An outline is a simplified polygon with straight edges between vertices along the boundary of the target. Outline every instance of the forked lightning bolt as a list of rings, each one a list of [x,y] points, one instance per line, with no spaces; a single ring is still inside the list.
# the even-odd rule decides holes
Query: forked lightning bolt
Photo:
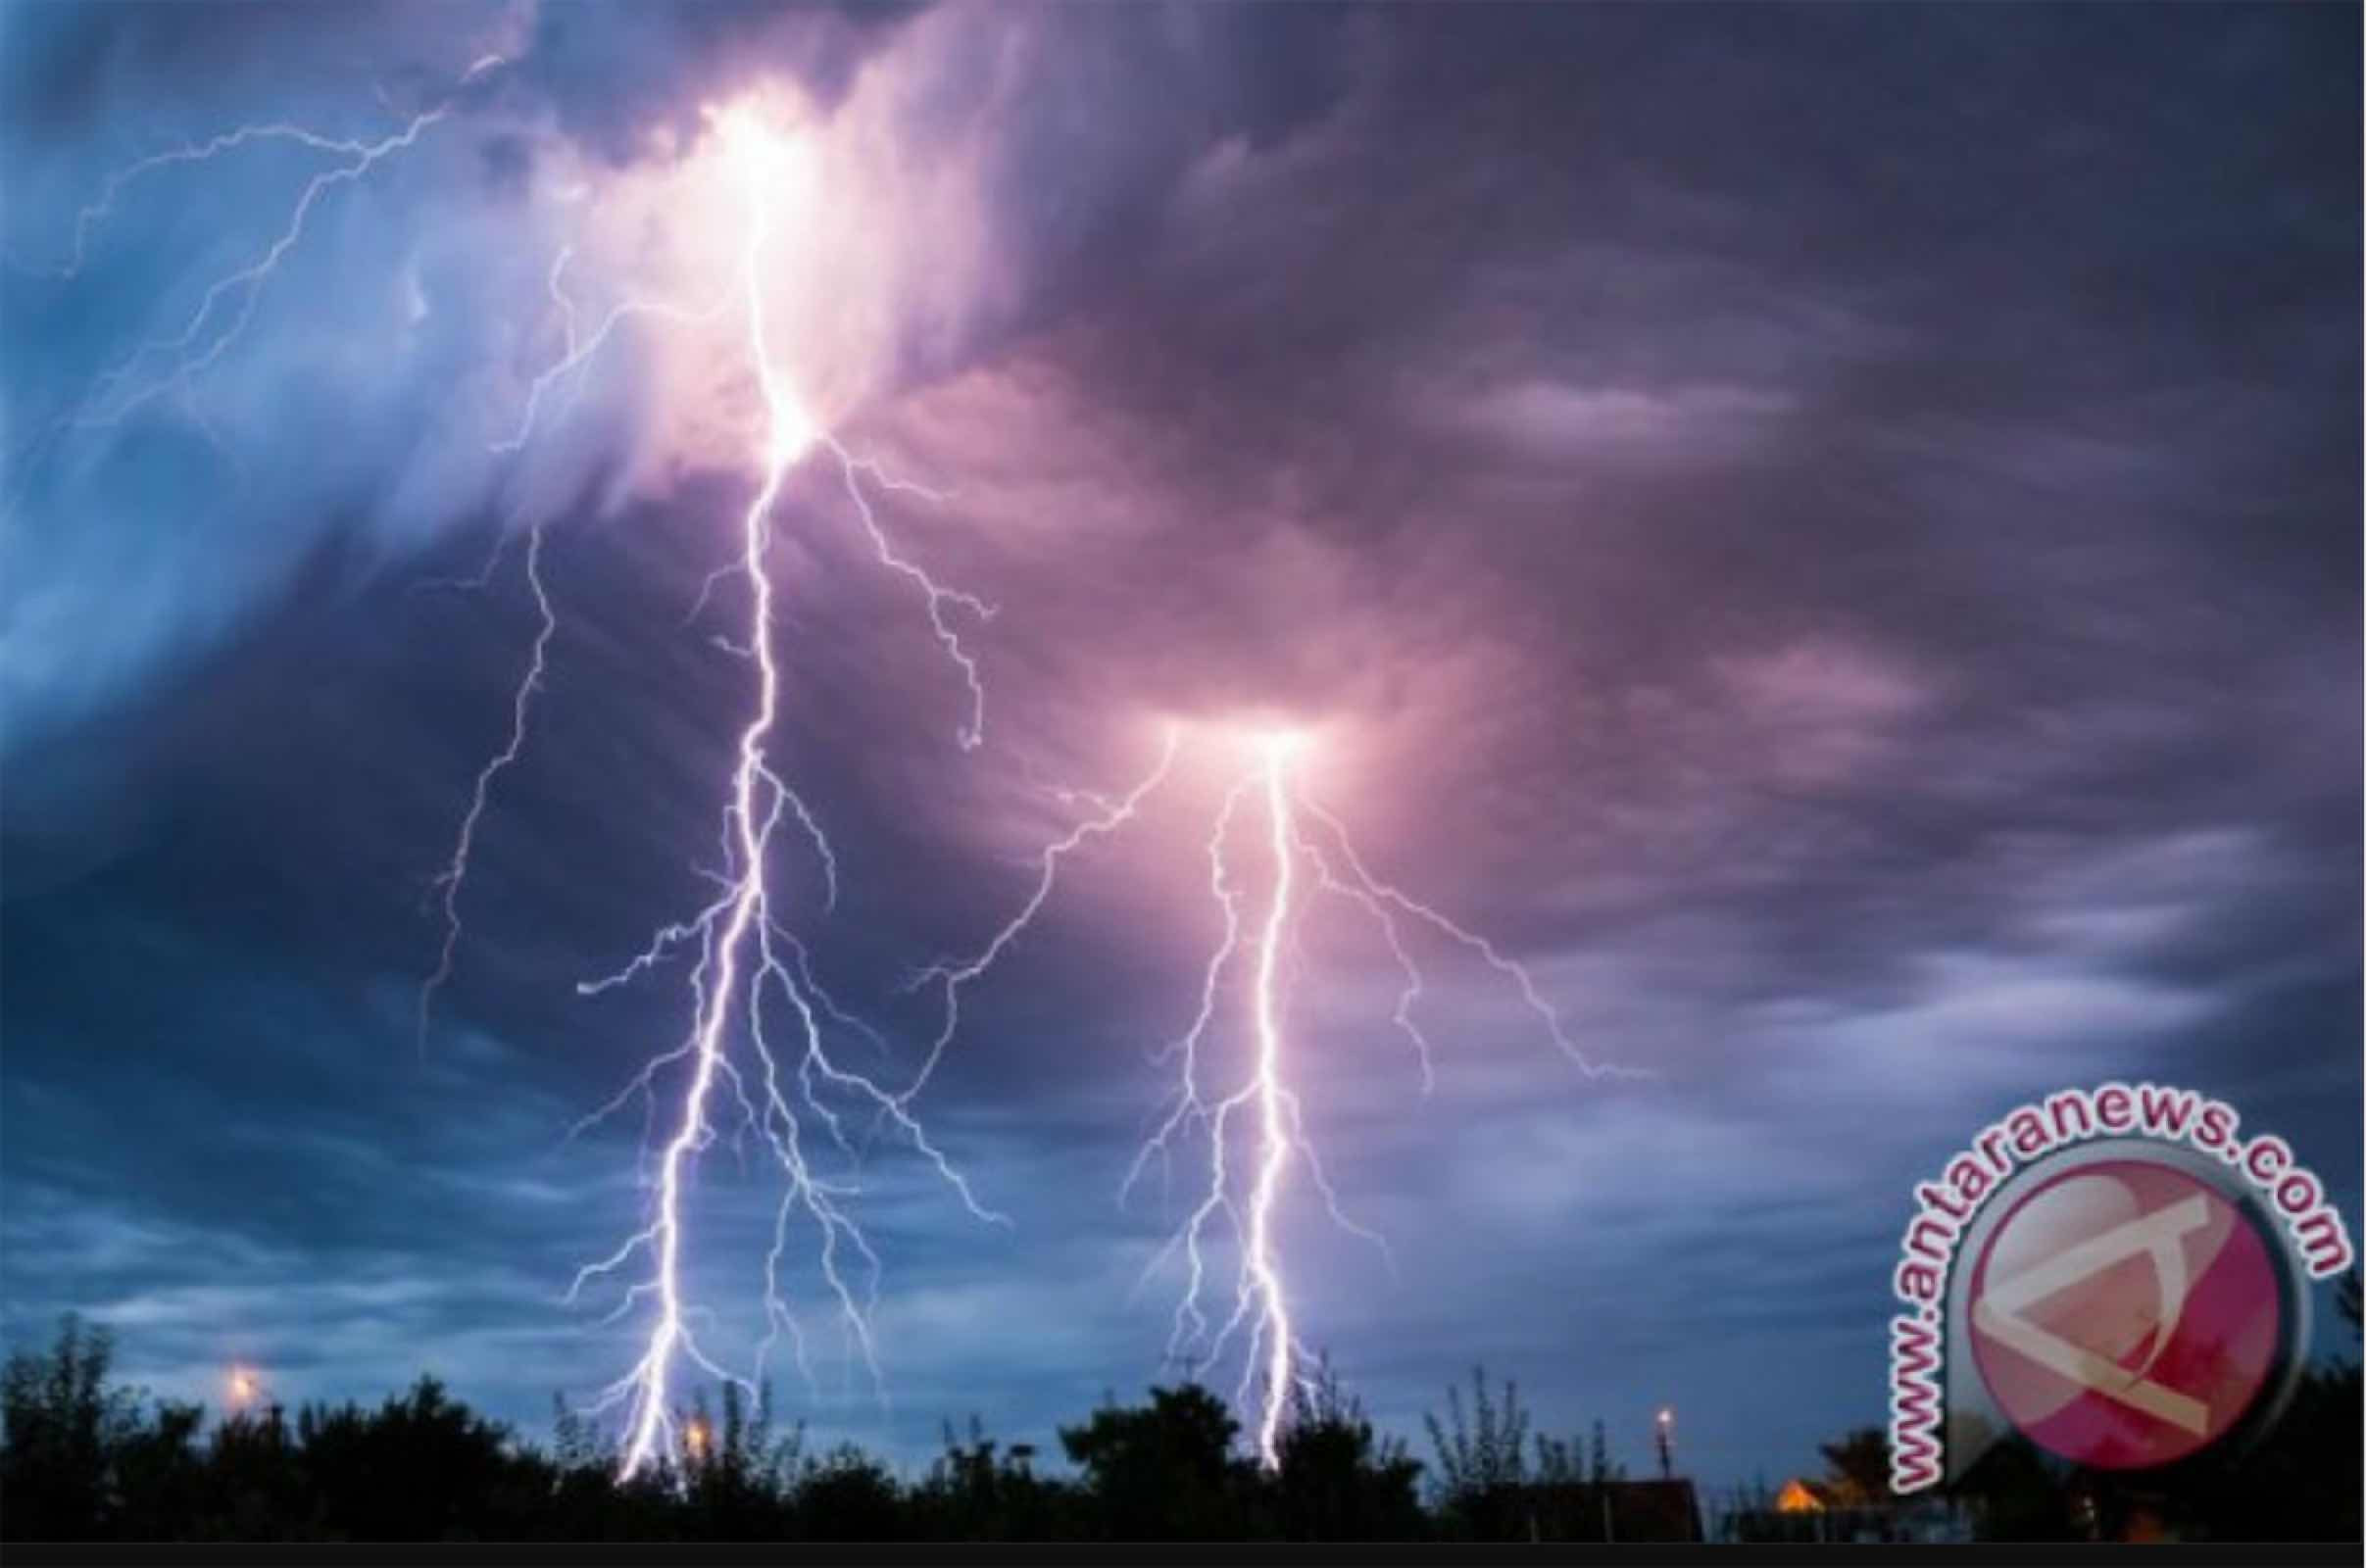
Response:
[[[452,977],[462,931],[459,902],[468,871],[474,841],[496,778],[520,759],[534,700],[546,679],[548,648],[558,629],[556,612],[540,571],[546,517],[538,513],[528,526],[525,575],[539,617],[524,673],[511,700],[512,720],[507,742],[480,767],[449,859],[433,883],[443,934],[435,966],[420,988],[417,1009],[418,1044],[424,1054],[436,996]],[[589,335],[579,332],[577,306],[562,282],[574,249],[559,249],[546,278],[546,291],[562,322],[563,352],[530,380],[517,430],[488,446],[494,456],[515,456],[526,450],[544,419],[544,403],[556,388],[569,384],[579,387],[587,366],[626,324],[642,317],[692,325],[718,319],[739,295],[735,287],[708,307],[696,311],[664,299],[628,299],[613,307]],[[484,588],[497,564],[505,534],[481,574],[456,586]]]
[[[848,1209],[857,1182],[817,1169],[818,1138],[853,1171],[860,1162],[841,1119],[857,1109],[892,1126],[981,1219],[996,1221],[909,1110],[909,1098],[838,1063],[829,1041],[845,1032],[885,1044],[817,985],[807,950],[776,912],[769,878],[780,828],[792,818],[817,856],[833,903],[838,863],[815,819],[772,764],[783,678],[772,641],[775,594],[768,567],[774,511],[789,475],[816,447],[832,455],[874,559],[919,590],[931,632],[964,681],[968,710],[955,737],[966,749],[983,739],[985,690],[956,616],[992,617],[993,606],[943,584],[894,546],[866,489],[932,495],[890,477],[817,427],[769,345],[765,267],[781,188],[807,173],[799,149],[736,111],[715,118],[721,145],[741,178],[745,217],[731,286],[707,304],[628,296],[588,326],[565,281],[574,252],[559,251],[545,281],[564,337],[560,352],[528,384],[515,429],[489,442],[489,462],[523,453],[611,341],[642,320],[694,328],[744,311],[744,355],[764,412],[757,488],[738,524],[736,557],[724,574],[745,580],[751,600],[743,654],[755,668],[754,706],[737,739],[727,794],[718,896],[689,920],[665,927],[620,972],[578,988],[592,994],[644,975],[677,949],[695,949],[689,1022],[682,1042],[652,1059],[586,1126],[641,1094],[657,1104],[662,1070],[681,1066],[684,1078],[656,1161],[648,1225],[576,1275],[569,1298],[641,1260],[647,1272],[625,1283],[612,1316],[647,1307],[652,1316],[642,1352],[594,1408],[623,1411],[622,1474],[678,1460],[675,1372],[685,1363],[753,1389],[701,1347],[693,1325],[705,1316],[687,1287],[691,1183],[700,1155],[728,1124],[759,1134],[785,1180],[764,1267],[764,1337],[754,1357],[757,1378],[781,1338],[810,1376],[803,1331],[780,1283],[794,1222],[809,1218],[816,1230],[819,1273],[854,1352],[879,1377],[869,1322],[879,1260]],[[131,185],[169,167],[207,164],[258,144],[282,143],[330,160],[302,186],[272,241],[247,263],[211,281],[178,331],[138,346],[100,380],[72,424],[108,425],[176,386],[184,393],[246,333],[264,286],[304,240],[322,201],[412,147],[456,112],[453,95],[378,140],[341,139],[284,122],[250,125],[119,169],[77,216],[62,279],[84,269],[94,237]],[[527,525],[523,571],[539,616],[503,743],[478,771],[451,852],[434,884],[442,927],[435,965],[419,990],[418,1027],[423,1049],[437,997],[452,976],[462,938],[461,899],[497,778],[521,758],[560,621],[544,577],[545,520],[538,515]],[[504,64],[489,56],[471,68],[464,83]],[[788,1007],[793,1041],[779,1037],[779,1006]]]
[[[1480,936],[1370,875],[1339,818],[1302,793],[1290,767],[1301,744],[1292,736],[1274,736],[1259,742],[1260,765],[1228,793],[1208,844],[1211,885],[1223,913],[1223,938],[1208,964],[1193,1024],[1171,1050],[1182,1063],[1170,1111],[1143,1146],[1119,1192],[1122,1199],[1156,1158],[1164,1165],[1179,1140],[1196,1132],[1203,1140],[1208,1176],[1202,1198],[1144,1277],[1180,1251],[1187,1275],[1169,1341],[1169,1356],[1186,1361],[1220,1361],[1236,1336],[1247,1332],[1238,1397],[1257,1410],[1252,1439],[1261,1464],[1278,1465],[1282,1431],[1296,1392],[1306,1387],[1277,1239],[1277,1221],[1292,1165],[1302,1165],[1334,1223],[1386,1249],[1378,1237],[1346,1217],[1306,1130],[1301,1094],[1292,1085],[1278,971],[1303,868],[1311,872],[1314,885],[1356,904],[1374,920],[1405,980],[1391,1018],[1418,1053],[1424,1090],[1435,1082],[1431,1048],[1413,1009],[1425,997],[1424,979],[1399,919],[1415,919],[1474,954],[1512,982],[1551,1039],[1589,1077],[1642,1075],[1592,1062],[1578,1050],[1526,968]],[[1261,798],[1269,871],[1268,895],[1249,978],[1250,1062],[1237,1087],[1223,1093],[1209,1089],[1208,1041],[1225,973],[1242,941],[1241,895],[1226,859],[1233,817],[1252,789]],[[1235,1257],[1231,1310],[1212,1328],[1201,1303],[1208,1281],[1211,1229],[1228,1224]],[[1234,1141],[1248,1143],[1251,1169],[1244,1181],[1232,1171]],[[1306,817],[1322,825],[1329,849],[1301,827]]]
[[[1263,782],[1274,869],[1268,910],[1258,943],[1254,979],[1255,1085],[1259,1154],[1252,1190],[1244,1272],[1253,1283],[1242,1295],[1235,1318],[1248,1313],[1252,1295],[1258,1321],[1257,1342],[1264,1346],[1264,1381],[1270,1393],[1262,1407],[1256,1436],[1258,1454],[1268,1466],[1277,1463],[1277,1436],[1283,1402],[1279,1395],[1291,1385],[1293,1333],[1273,1230],[1275,1208],[1292,1151],[1291,1133],[1298,1119],[1296,1099],[1283,1089],[1284,1059],[1276,988],[1281,945],[1290,919],[1293,882],[1285,742],[1270,743]]]
[[[1174,1237],[1145,1271],[1146,1277],[1180,1250],[1189,1274],[1168,1340],[1170,1359],[1216,1361],[1246,1326],[1248,1342],[1236,1398],[1257,1408],[1252,1439],[1260,1463],[1277,1465],[1282,1420],[1300,1380],[1295,1370],[1300,1355],[1276,1231],[1284,1183],[1294,1160],[1305,1163],[1335,1222],[1378,1244],[1380,1239],[1345,1218],[1306,1134],[1300,1100],[1289,1083],[1281,990],[1283,950],[1294,917],[1299,869],[1290,760],[1297,742],[1286,735],[1259,740],[1257,767],[1228,790],[1208,843],[1210,886],[1223,914],[1223,935],[1205,971],[1197,1010],[1188,1031],[1163,1054],[1181,1058],[1179,1081],[1168,1114],[1141,1149],[1119,1191],[1122,1200],[1156,1155],[1164,1166],[1178,1141],[1195,1132],[1204,1138],[1208,1173],[1204,1194]],[[1216,1018],[1225,974],[1239,956],[1244,931],[1243,893],[1226,854],[1243,802],[1253,793],[1259,799],[1269,878],[1265,910],[1256,922],[1249,980],[1249,1064],[1237,1088],[1216,1095],[1206,1087],[1208,1038]],[[1201,1304],[1208,1271],[1208,1230],[1220,1217],[1229,1221],[1237,1254],[1232,1308],[1212,1331]],[[1247,1135],[1250,1170],[1237,1181],[1232,1168],[1236,1117]]]
[[[769,748],[780,709],[781,671],[772,639],[774,593],[767,564],[774,510],[789,473],[818,445],[837,457],[869,538],[882,562],[922,587],[933,628],[967,682],[973,707],[960,739],[973,745],[982,729],[982,694],[974,662],[943,616],[949,604],[987,613],[982,602],[940,585],[893,550],[858,484],[856,460],[815,425],[768,345],[764,264],[779,186],[804,174],[796,153],[749,118],[725,117],[719,128],[745,176],[749,218],[740,263],[747,355],[766,417],[761,482],[741,519],[738,572],[749,586],[751,607],[745,651],[757,669],[756,706],[738,741],[725,820],[727,863],[718,897],[688,922],[667,927],[619,975],[582,988],[591,992],[645,970],[677,944],[696,944],[691,1027],[683,1044],[654,1059],[610,1109],[637,1091],[656,1097],[659,1068],[683,1061],[689,1073],[658,1160],[651,1223],[612,1254],[578,1273],[574,1291],[644,1256],[649,1273],[626,1289],[618,1308],[654,1301],[654,1318],[640,1357],[596,1402],[595,1410],[624,1410],[621,1475],[680,1459],[672,1376],[679,1361],[730,1378],[697,1341],[685,1272],[689,1181],[698,1157],[716,1136],[716,1095],[727,1089],[743,1126],[760,1133],[785,1182],[764,1265],[765,1341],[757,1353],[759,1375],[772,1345],[785,1334],[801,1368],[807,1367],[804,1331],[784,1299],[778,1278],[790,1226],[801,1213],[817,1228],[819,1271],[852,1348],[879,1378],[868,1315],[877,1288],[878,1259],[845,1205],[859,1188],[814,1170],[808,1129],[816,1125],[851,1164],[855,1153],[840,1122],[841,1109],[865,1108],[894,1127],[981,1220],[997,1221],[910,1113],[905,1099],[831,1058],[824,1024],[845,1024],[847,1015],[813,982],[807,955],[774,914],[768,878],[776,832],[793,815],[835,888],[836,858],[811,812],[769,762]],[[766,1028],[765,997],[775,990],[795,1017],[796,1045],[776,1050]],[[847,1252],[863,1267],[863,1289],[848,1277]],[[734,1062],[733,1037],[743,1041],[749,1065]]]
[[[1170,728],[1156,767],[1120,800],[1091,797],[1094,812],[1039,853],[1037,881],[1016,912],[968,958],[941,960],[923,969],[912,981],[911,990],[939,986],[943,1000],[942,1022],[911,1086],[898,1099],[906,1104],[923,1090],[961,1028],[961,1000],[966,988],[987,974],[1015,940],[1028,929],[1053,893],[1062,861],[1091,839],[1111,834],[1133,820],[1145,799],[1164,781],[1175,760],[1179,736]]]
[[[91,231],[111,215],[124,187],[154,171],[177,165],[207,163],[253,144],[287,143],[331,156],[333,166],[310,177],[302,187],[279,232],[255,259],[211,282],[179,332],[144,343],[99,380],[90,406],[74,422],[87,426],[114,424],[170,390],[191,391],[196,377],[217,363],[244,335],[266,283],[303,240],[314,214],[323,199],[340,186],[360,181],[380,164],[412,149],[427,131],[452,117],[458,87],[439,104],[413,117],[402,128],[375,140],[334,138],[283,122],[242,126],[204,142],[146,157],[109,175],[98,197],[77,215],[72,257],[56,275],[72,279],[86,264]],[[484,56],[468,69],[460,87],[507,64],[500,56]]]
[[[371,139],[336,136],[287,121],[252,123],[136,160],[104,175],[97,194],[76,213],[66,261],[49,267],[28,266],[12,255],[10,266],[68,284],[79,278],[90,261],[95,241],[129,188],[166,170],[211,165],[251,148],[276,145],[323,156],[330,165],[306,178],[271,242],[241,266],[210,280],[180,329],[139,344],[96,379],[78,405],[49,421],[13,454],[10,465],[23,479],[73,434],[112,426],[173,392],[188,424],[236,465],[197,403],[197,382],[244,336],[264,288],[289,255],[302,244],[318,208],[340,187],[357,183],[381,165],[411,151],[428,131],[451,118],[464,88],[509,63],[499,55],[486,55],[474,62],[441,100],[387,134]]]
[[[250,146],[285,145],[328,155],[351,164],[365,164],[385,151],[381,145],[350,138],[332,137],[290,122],[247,124],[210,138],[143,157],[105,175],[98,196],[78,210],[73,230],[71,254],[66,262],[43,271],[61,281],[78,277],[88,260],[92,233],[113,217],[123,190],[152,173],[176,166],[207,163]]]
[[[420,988],[417,1007],[417,1043],[422,1055],[426,1048],[434,999],[452,975],[462,929],[459,902],[478,829],[489,804],[492,785],[499,774],[517,762],[523,751],[533,702],[546,679],[548,651],[559,626],[556,612],[541,573],[544,528],[539,517],[528,528],[523,573],[538,612],[538,626],[531,643],[527,668],[512,697],[510,729],[505,744],[480,767],[450,857],[433,884],[443,929],[436,964]]]
[[[1169,1358],[1192,1365],[1219,1362],[1243,1346],[1237,1398],[1257,1411],[1251,1437],[1259,1463],[1276,1466],[1294,1394],[1310,1387],[1293,1311],[1280,1230],[1292,1182],[1302,1170],[1331,1221],[1388,1252],[1384,1239],[1347,1217],[1306,1130],[1302,1092],[1293,1085],[1283,961],[1308,889],[1337,895],[1372,918],[1404,979],[1391,1018],[1416,1050],[1425,1091],[1434,1080],[1433,1051],[1415,1010],[1428,994],[1405,927],[1423,925],[1507,978],[1550,1039],[1588,1077],[1648,1077],[1633,1069],[1595,1063],[1582,1053],[1526,967],[1488,940],[1370,873],[1340,818],[1304,793],[1293,767],[1306,743],[1293,734],[1252,736],[1253,765],[1226,788],[1207,843],[1208,884],[1221,917],[1221,936],[1205,968],[1191,1023],[1155,1060],[1179,1062],[1177,1082],[1164,1113],[1137,1152],[1118,1189],[1123,1202],[1155,1163],[1164,1172],[1189,1144],[1201,1152],[1207,1182],[1183,1222],[1144,1271],[1145,1281],[1179,1256],[1186,1275],[1167,1343]],[[1013,917],[972,958],[937,964],[921,976],[943,986],[947,1008],[931,1063],[959,1029],[961,991],[984,975],[1046,906],[1062,860],[1091,839],[1130,823],[1172,769],[1177,742],[1171,731],[1157,768],[1118,801],[1093,799],[1094,813],[1042,854],[1037,881]],[[1227,1073],[1214,1046],[1229,977],[1245,968],[1246,1024],[1242,1065]],[[1265,899],[1257,909],[1234,841],[1252,816],[1259,829]],[[1229,1243],[1229,1305],[1209,1304],[1217,1247]]]

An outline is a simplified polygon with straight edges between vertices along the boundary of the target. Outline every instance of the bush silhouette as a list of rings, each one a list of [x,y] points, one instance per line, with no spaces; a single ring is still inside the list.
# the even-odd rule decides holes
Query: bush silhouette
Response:
[[[1280,1436],[1278,1468],[1270,1483],[1277,1534],[1292,1541],[1366,1541],[1413,1539],[1428,1533],[1416,1491],[1421,1464],[1408,1456],[1401,1440],[1379,1438],[1357,1402],[1346,1395],[1326,1362],[1310,1385],[1295,1390],[1290,1420]]]
[[[1082,1469],[1095,1535],[1104,1540],[1237,1540],[1251,1535],[1253,1468],[1233,1451],[1240,1429],[1220,1399],[1202,1387],[1189,1384],[1177,1389],[1152,1388],[1150,1405],[1132,1408],[1104,1406],[1083,1427],[1061,1428],[1059,1435],[1069,1459]]]
[[[72,1315],[64,1319],[55,1348],[47,1357],[13,1355],[0,1373],[0,1414],[7,1426],[6,1465],[0,1467],[0,1511],[13,1535],[79,1539],[95,1534],[101,1522],[120,1510],[125,1453],[144,1434],[137,1396],[106,1382],[113,1345],[107,1331],[89,1329]],[[150,1453],[146,1462],[154,1464],[164,1456]]]

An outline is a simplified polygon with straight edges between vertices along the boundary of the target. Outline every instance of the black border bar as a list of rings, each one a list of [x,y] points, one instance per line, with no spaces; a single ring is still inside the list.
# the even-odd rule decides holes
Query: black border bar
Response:
[[[2177,1543],[2142,1545],[2069,1543],[1932,1544],[1576,1544],[1325,1543],[1110,1543],[850,1544],[768,1542],[736,1544],[671,1543],[207,1543],[203,1544],[7,1543],[0,1551],[9,1568],[133,1568],[149,1564],[198,1564],[261,1568],[313,1563],[451,1568],[517,1563],[619,1568],[671,1564],[791,1564],[810,1568],[959,1564],[1131,1564],[1242,1568],[1303,1564],[1375,1565],[1458,1564],[1800,1564],[1838,1559],[1865,1564],[1921,1561],[1962,1564],[2086,1563],[2103,1561],[2227,1565],[2231,1568],[2305,1568],[2360,1562],[2358,1543]]]

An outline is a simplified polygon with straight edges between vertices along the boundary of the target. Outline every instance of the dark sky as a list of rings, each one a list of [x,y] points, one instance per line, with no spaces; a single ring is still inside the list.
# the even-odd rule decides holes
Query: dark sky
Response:
[[[1404,1433],[1476,1361],[1520,1380],[1549,1430],[1602,1419],[1633,1464],[1661,1402],[1712,1481],[1807,1467],[1815,1441],[1880,1418],[1889,1263],[1916,1178],[2013,1102],[2115,1074],[2205,1088],[2292,1140],[2356,1224],[2360,1175],[2358,15],[2347,7],[1083,7],[783,11],[705,4],[546,8],[13,6],[3,24],[7,415],[0,1319],[16,1347],[74,1307],[118,1327],[127,1370],[160,1391],[213,1396],[237,1358],[289,1397],[377,1396],[425,1368],[527,1426],[624,1370],[645,1323],[566,1287],[643,1221],[640,1112],[567,1135],[683,1030],[686,964],[592,1000],[575,990],[706,903],[751,666],[724,648],[745,593],[700,585],[732,556],[761,440],[729,331],[628,321],[516,460],[494,453],[577,313],[712,285],[746,218],[716,192],[706,105],[783,103],[825,172],[784,250],[782,349],[834,435],[943,494],[880,498],[900,549],[998,611],[957,620],[988,688],[986,745],[958,746],[964,697],[909,582],[872,559],[826,463],[789,475],[771,563],[786,688],[772,758],[830,832],[844,886],[826,912],[809,860],[783,853],[777,896],[835,994],[889,1038],[842,1049],[890,1084],[909,1077],[937,1016],[913,970],[983,942],[1031,891],[1034,854],[1153,764],[1162,724],[1189,724],[1176,774],[1132,829],[1071,857],[1040,920],[964,999],[965,1027],[917,1109],[1008,1230],[976,1223],[907,1149],[873,1148],[855,1205],[878,1252],[885,1408],[810,1298],[818,1387],[781,1390],[816,1430],[921,1456],[947,1415],[1048,1446],[1051,1423],[1157,1377],[1178,1279],[1144,1271],[1178,1215],[1115,1191],[1169,1081],[1151,1054],[1188,1024],[1218,919],[1203,852],[1236,721],[1307,727],[1307,783],[1351,824],[1369,863],[1527,963],[1586,1053],[1654,1076],[1592,1080],[1555,1052],[1500,975],[1447,945],[1421,948],[1436,1087],[1389,1023],[1398,974],[1353,906],[1309,905],[1290,970],[1297,1080],[1342,1208],[1388,1239],[1396,1268],[1297,1192],[1283,1225],[1301,1333]],[[461,905],[467,927],[422,1052],[413,1013],[438,940],[432,891],[535,632],[518,536],[538,523],[559,625],[523,757],[496,782]],[[725,1136],[696,1173],[690,1277],[726,1361],[746,1365],[777,1183]],[[375,142],[441,105],[414,145],[321,190],[272,274],[205,308],[346,155],[269,135],[108,187],[109,171],[252,123]]]

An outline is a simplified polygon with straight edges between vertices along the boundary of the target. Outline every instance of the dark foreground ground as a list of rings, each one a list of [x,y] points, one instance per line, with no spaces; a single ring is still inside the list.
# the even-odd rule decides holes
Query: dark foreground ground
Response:
[[[1861,1429],[1826,1446],[1827,1474],[1803,1482],[1825,1504],[1824,1519],[1778,1511],[1768,1488],[1702,1501],[1686,1479],[1632,1481],[1607,1460],[1602,1430],[1565,1440],[1532,1432],[1513,1386],[1449,1391],[1445,1413],[1428,1420],[1429,1458],[1376,1431],[1331,1379],[1299,1402],[1272,1473],[1241,1456],[1239,1426],[1218,1396],[1197,1386],[1151,1390],[1145,1404],[1104,1407],[1058,1433],[1064,1465],[1048,1474],[1032,1447],[947,1430],[944,1453],[919,1478],[905,1478],[851,1445],[816,1452],[731,1394],[681,1412],[692,1453],[683,1467],[619,1481],[605,1435],[561,1407],[550,1444],[536,1445],[472,1411],[429,1378],[380,1405],[244,1409],[212,1420],[203,1406],[152,1399],[112,1380],[109,1335],[69,1320],[48,1351],[15,1353],[0,1376],[0,1537],[15,1541],[1565,1541],[1829,1540],[1840,1521],[1853,1537],[1910,1539],[1932,1507],[1899,1508],[1887,1494],[1883,1434]],[[2025,1446],[1994,1449],[1946,1510],[1974,1537],[1992,1540],[2358,1541],[2360,1534],[2360,1373],[2355,1359],[2313,1369],[2277,1432],[2239,1462],[2212,1458],[2134,1479],[2065,1469]],[[2355,1287],[2342,1300],[2355,1329]]]

